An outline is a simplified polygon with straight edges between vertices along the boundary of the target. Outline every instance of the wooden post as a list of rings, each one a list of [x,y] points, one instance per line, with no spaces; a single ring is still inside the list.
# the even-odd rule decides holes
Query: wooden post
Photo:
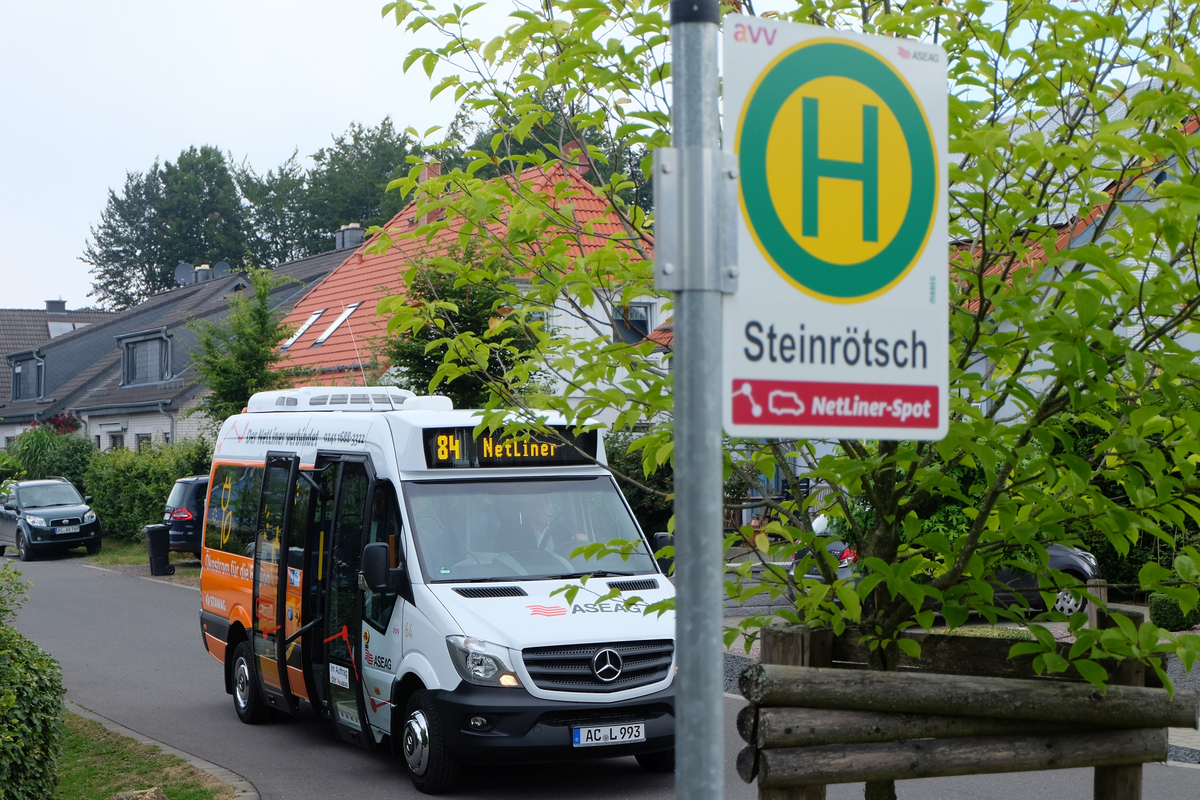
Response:
[[[1107,627],[1106,620],[1106,609],[1108,601],[1107,592],[1107,581],[1102,579],[1087,580],[1086,589],[1087,593],[1098,599],[1100,604],[1089,601],[1087,607],[1088,627],[1097,630]],[[1099,606],[1104,605],[1104,610]]]
[[[767,627],[762,630],[760,658],[761,663],[789,666],[812,666],[829,667],[832,663],[832,638],[828,629],[813,630],[808,625],[790,625],[781,627]],[[759,781],[758,792],[759,800],[826,800],[826,785],[810,785],[780,788],[765,788]]]
[[[1143,765],[1139,764],[1094,767],[1093,800],[1142,800]],[[1090,603],[1087,610],[1089,626],[1094,629],[1113,627],[1112,621],[1108,618],[1107,607],[1108,601],[1107,584],[1106,580],[1088,580],[1087,592],[1095,597],[1106,607],[1100,609],[1096,603]],[[1109,685],[1145,686],[1145,672],[1143,663],[1126,659],[1109,676]]]

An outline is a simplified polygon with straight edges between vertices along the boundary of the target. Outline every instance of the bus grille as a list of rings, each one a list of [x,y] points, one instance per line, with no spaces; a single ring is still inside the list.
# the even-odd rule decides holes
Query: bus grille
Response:
[[[640,687],[662,681],[668,676],[672,665],[674,644],[672,639],[528,648],[522,651],[523,662],[534,684],[545,691],[613,692]],[[620,674],[616,679],[607,682],[600,679],[593,670],[593,657],[603,649],[611,649],[621,656],[622,666]]]

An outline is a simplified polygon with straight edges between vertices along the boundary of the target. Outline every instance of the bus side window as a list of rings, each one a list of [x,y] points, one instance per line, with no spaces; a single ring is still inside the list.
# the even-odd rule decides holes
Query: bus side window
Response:
[[[264,469],[260,467],[250,467],[218,464],[211,483],[207,517],[205,525],[205,543],[207,547],[242,556],[253,556],[253,550]]]
[[[368,543],[383,542],[388,544],[391,557],[390,567],[398,566],[401,559],[402,547],[400,517],[394,488],[389,481],[380,481],[376,486],[373,499],[368,539]],[[397,595],[392,593],[376,593],[368,591],[364,595],[364,619],[379,631],[386,631]],[[406,580],[400,594],[411,602],[411,589]]]

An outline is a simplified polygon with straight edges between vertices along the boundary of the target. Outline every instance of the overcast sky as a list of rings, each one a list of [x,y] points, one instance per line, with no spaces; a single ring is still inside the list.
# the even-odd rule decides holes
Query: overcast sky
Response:
[[[324,146],[355,121],[372,126],[390,114],[400,128],[447,124],[454,113],[449,92],[430,102],[430,84],[419,68],[402,75],[403,54],[417,41],[380,16],[383,0],[208,0],[186,3],[175,0],[65,0],[53,3],[5,2],[0,33],[0,308],[40,308],[47,299],[65,299],[69,308],[91,305],[89,268],[79,261],[91,226],[98,224],[110,187],[120,189],[128,170],[144,171],[157,159],[174,161],[187,146],[213,145],[249,161],[260,172],[277,165],[296,150],[304,157]],[[423,44],[437,41],[422,34]]]

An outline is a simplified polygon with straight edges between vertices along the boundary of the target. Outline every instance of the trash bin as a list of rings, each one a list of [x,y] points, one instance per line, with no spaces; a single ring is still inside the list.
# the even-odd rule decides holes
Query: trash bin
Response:
[[[151,575],[155,576],[172,575],[175,571],[174,565],[169,564],[169,527],[162,524],[156,524],[143,527],[143,532],[147,545],[150,565]]]

